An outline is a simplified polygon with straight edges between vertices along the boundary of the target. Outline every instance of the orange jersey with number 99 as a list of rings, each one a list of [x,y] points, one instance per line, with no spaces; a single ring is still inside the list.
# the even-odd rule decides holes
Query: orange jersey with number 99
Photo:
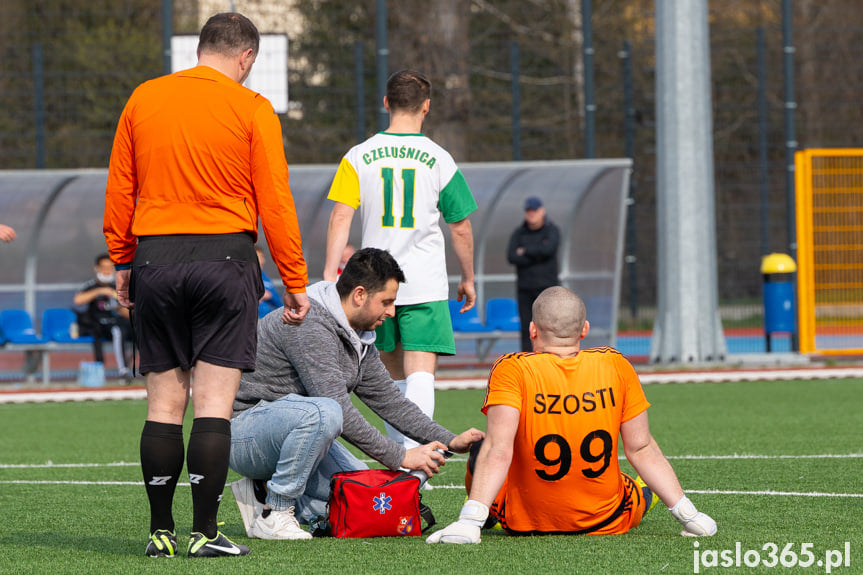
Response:
[[[562,358],[550,353],[518,353],[501,356],[493,366],[482,411],[493,405],[507,405],[520,410],[519,426],[515,437],[513,457],[506,481],[491,509],[507,530],[514,532],[587,532],[600,534],[623,533],[640,521],[640,513],[629,494],[633,486],[625,481],[618,464],[618,442],[621,423],[638,415],[649,407],[634,368],[618,351],[607,347],[584,349],[573,358]]]

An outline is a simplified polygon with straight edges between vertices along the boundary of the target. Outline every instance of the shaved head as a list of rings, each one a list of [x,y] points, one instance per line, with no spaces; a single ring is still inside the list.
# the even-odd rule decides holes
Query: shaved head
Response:
[[[544,290],[533,303],[532,310],[532,319],[537,329],[539,337],[545,344],[557,346],[576,343],[580,340],[586,317],[585,305],[579,296],[567,288],[556,286]]]

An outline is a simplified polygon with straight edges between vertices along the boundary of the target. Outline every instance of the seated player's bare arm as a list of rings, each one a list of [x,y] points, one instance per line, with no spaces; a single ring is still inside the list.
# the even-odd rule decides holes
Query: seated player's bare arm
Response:
[[[694,505],[685,495],[673,469],[649,431],[647,411],[621,424],[621,434],[627,459],[652,491],[657,494],[672,514],[684,528],[680,535],[689,536],[713,536],[717,530],[717,525],[711,517],[697,510]]]
[[[684,494],[674,471],[650,433],[649,428],[647,410],[637,416],[621,424],[621,436],[626,457],[638,474],[669,508],[674,506]]]
[[[458,520],[440,531],[433,534],[427,539],[427,543],[479,543],[481,529],[489,515],[489,508],[506,479],[512,459],[514,440],[518,427],[520,416],[519,410],[513,407],[504,405],[493,405],[488,407],[487,414],[488,428],[485,439],[476,460],[473,480],[468,501],[464,504]]]
[[[487,411],[487,423],[488,427],[486,437],[477,457],[469,499],[481,502],[487,507],[491,505],[504,483],[512,460],[514,440],[518,427],[520,412],[513,407],[502,405],[491,405]]]

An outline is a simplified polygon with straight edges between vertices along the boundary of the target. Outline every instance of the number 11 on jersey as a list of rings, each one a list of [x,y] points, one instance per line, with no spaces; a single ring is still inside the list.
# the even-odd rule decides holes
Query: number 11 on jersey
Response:
[[[402,215],[399,222],[399,228],[413,228],[415,224],[413,211],[415,188],[415,169],[406,168],[401,170],[403,196]],[[381,220],[382,228],[392,228],[395,224],[393,201],[394,195],[394,168],[385,167],[380,170],[383,184],[383,212]]]

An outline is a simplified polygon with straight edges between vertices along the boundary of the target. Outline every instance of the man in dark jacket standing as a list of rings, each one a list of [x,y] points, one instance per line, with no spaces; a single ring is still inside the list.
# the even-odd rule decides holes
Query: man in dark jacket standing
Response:
[[[532,196],[525,200],[525,220],[511,235],[507,253],[507,260],[517,268],[517,296],[521,328],[521,351],[533,351],[528,328],[531,319],[531,309],[534,301],[542,291],[549,287],[558,285],[558,269],[557,254],[559,242],[559,230],[547,217],[542,202],[538,197]]]

